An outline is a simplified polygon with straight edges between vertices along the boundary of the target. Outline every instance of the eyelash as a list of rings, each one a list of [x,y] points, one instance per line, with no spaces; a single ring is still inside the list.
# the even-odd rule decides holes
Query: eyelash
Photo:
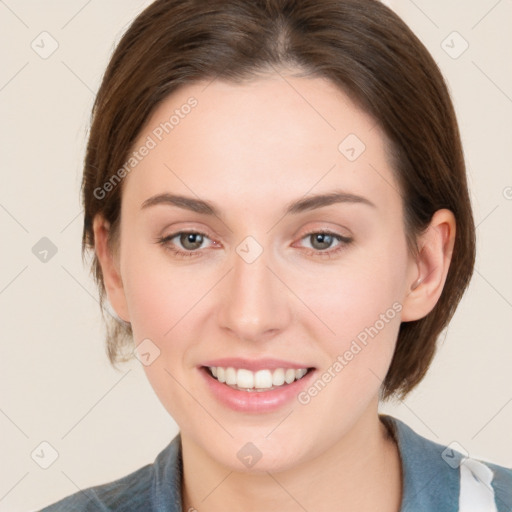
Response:
[[[336,255],[345,248],[352,243],[353,239],[327,230],[321,230],[319,231],[312,231],[304,235],[300,240],[303,240],[314,235],[328,235],[339,241],[340,243],[334,250],[325,250],[305,249],[305,253],[309,256],[326,257],[330,258]],[[183,251],[169,245],[170,241],[180,235],[185,234],[196,234],[209,239],[208,235],[202,232],[192,230],[190,231],[180,231],[167,236],[158,238],[157,242],[167,250],[171,251],[176,257],[195,257],[200,255],[200,248],[193,251]]]
[[[175,233],[158,239],[157,242],[163,246],[167,250],[171,251],[175,255],[179,257],[194,257],[199,255],[199,250],[191,251],[183,251],[175,248],[169,245],[170,241],[180,235],[185,234],[193,234],[200,235],[206,238],[209,238],[205,233],[197,231],[192,230],[188,231],[180,231]]]
[[[300,240],[306,239],[314,235],[327,235],[338,241],[340,243],[333,249],[322,250],[308,249],[304,249],[304,252],[309,256],[319,257],[326,258],[330,258],[334,257],[352,243],[353,239],[349,237],[343,236],[328,230],[322,230],[318,231],[312,231],[304,235]]]

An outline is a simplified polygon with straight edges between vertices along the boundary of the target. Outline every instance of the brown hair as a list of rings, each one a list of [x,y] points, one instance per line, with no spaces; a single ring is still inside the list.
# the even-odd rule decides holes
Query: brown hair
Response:
[[[392,363],[381,388],[381,397],[404,396],[422,380],[434,356],[437,338],[452,316],[471,277],[475,254],[475,231],[467,186],[462,148],[456,118],[447,87],[437,66],[424,46],[399,17],[376,0],[157,0],[136,18],[114,51],[95,101],[83,175],[83,198],[85,213],[82,250],[94,247],[93,218],[100,213],[111,225],[111,233],[115,234],[120,215],[122,185],[102,188],[123,165],[136,138],[150,115],[163,99],[180,87],[195,81],[218,78],[239,82],[276,67],[291,67],[304,71],[304,75],[328,78],[376,120],[387,136],[404,205],[406,233],[410,242],[427,227],[435,211],[446,207],[454,213],[457,225],[452,261],[442,295],[433,310],[425,317],[417,321],[402,323]],[[126,359],[126,350],[132,342],[130,326],[107,318],[107,352],[112,363]],[[103,303],[105,292],[100,265],[95,256],[92,265]]]

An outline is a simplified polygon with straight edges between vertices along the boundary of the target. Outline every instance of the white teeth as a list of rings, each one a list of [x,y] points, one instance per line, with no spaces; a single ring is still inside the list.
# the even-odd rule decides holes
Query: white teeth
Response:
[[[229,385],[236,385],[237,383],[237,373],[235,369],[231,367],[229,367],[225,369],[225,383]]]
[[[295,370],[293,369],[287,369],[285,373],[285,382],[288,384],[292,383],[295,379]]]
[[[212,374],[218,381],[237,388],[242,388],[248,390],[270,390],[285,384],[290,384],[296,380],[301,379],[307,372],[307,368],[295,369],[290,369],[278,368],[273,370],[267,369],[259,370],[255,372],[245,369],[236,369],[232,367],[209,367]]]
[[[244,369],[238,369],[237,374],[237,382],[234,384],[244,388],[254,388],[254,374],[252,371]]]
[[[254,388],[268,388],[272,387],[273,381],[272,377],[272,373],[268,370],[258,370],[254,375]]]
[[[297,380],[301,378],[307,373],[307,369],[297,369],[299,370],[295,370],[295,377]]]
[[[274,371],[272,375],[272,384],[275,386],[280,386],[284,384],[285,380],[285,373],[284,369],[280,368],[275,370]]]

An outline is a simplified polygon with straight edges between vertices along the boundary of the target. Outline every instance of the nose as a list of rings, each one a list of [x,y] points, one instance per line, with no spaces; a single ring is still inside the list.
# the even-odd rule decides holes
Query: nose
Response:
[[[221,328],[228,331],[240,340],[253,341],[264,341],[273,337],[284,329],[291,320],[290,301],[287,290],[279,278],[275,268],[270,268],[269,264],[275,267],[267,256],[267,251],[263,251],[254,261],[245,258],[242,252],[233,254],[233,268],[226,277],[218,314],[218,320]]]

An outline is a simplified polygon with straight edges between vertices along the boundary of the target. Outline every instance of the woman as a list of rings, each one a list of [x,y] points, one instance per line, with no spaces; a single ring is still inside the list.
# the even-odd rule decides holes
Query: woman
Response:
[[[180,433],[153,463],[120,480],[77,493],[44,510],[262,511],[329,510],[388,511],[511,510],[512,470],[467,458],[458,452],[422,438],[397,419],[377,413],[379,400],[405,396],[422,380],[434,355],[437,337],[450,320],[470,278],[474,264],[475,233],[457,124],[445,82],[427,50],[395,14],[374,0],[217,0],[212,2],[156,0],[135,20],[115,50],[97,96],[84,169],[84,250],[94,249],[93,266],[102,298],[107,299],[116,319],[108,324],[108,352],[114,364],[136,353],[159,399],[180,427]]]

